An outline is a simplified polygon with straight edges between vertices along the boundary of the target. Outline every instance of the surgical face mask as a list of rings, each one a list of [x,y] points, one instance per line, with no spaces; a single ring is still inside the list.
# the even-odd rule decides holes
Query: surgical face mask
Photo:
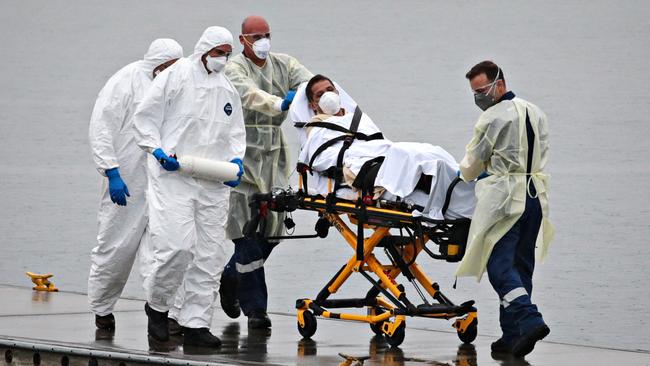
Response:
[[[228,58],[226,56],[212,57],[208,55],[207,57],[206,55],[206,65],[209,70],[213,72],[218,73],[223,70],[226,64]]]
[[[329,115],[334,115],[338,113],[340,109],[340,97],[337,93],[328,91],[323,94],[320,99],[318,104],[322,112]]]
[[[474,94],[474,97],[475,103],[480,109],[484,111],[497,103],[495,102],[497,102],[493,96],[489,94],[489,92],[486,94],[480,93]]]
[[[261,38],[253,43],[252,45],[252,49],[255,55],[260,59],[265,60],[268,56],[271,47],[270,40],[269,38]]]

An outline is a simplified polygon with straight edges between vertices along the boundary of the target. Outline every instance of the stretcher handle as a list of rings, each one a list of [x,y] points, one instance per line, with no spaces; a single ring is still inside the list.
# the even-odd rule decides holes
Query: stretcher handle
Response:
[[[245,223],[241,233],[246,237],[253,237],[257,231],[258,227],[260,223],[261,216],[260,209],[261,203],[265,202],[269,202],[272,198],[272,194],[270,193],[255,193],[253,194],[249,203],[249,207],[251,208],[251,216],[250,220]]]
[[[270,192],[266,193],[254,193],[252,196],[249,206],[255,205],[259,205],[259,203],[263,202],[267,202],[271,200],[272,198],[272,194],[273,193]]]
[[[462,180],[458,175],[451,183],[448,188],[446,194],[444,203],[441,211],[444,217],[449,206],[454,187]]]

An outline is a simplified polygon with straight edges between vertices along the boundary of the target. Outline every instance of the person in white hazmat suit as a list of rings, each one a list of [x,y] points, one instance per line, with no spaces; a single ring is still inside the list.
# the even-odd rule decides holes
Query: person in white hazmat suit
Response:
[[[232,34],[224,28],[215,26],[206,29],[196,45],[192,55],[181,59],[169,70],[156,79],[136,112],[134,125],[137,144],[155,157],[148,160],[149,183],[147,192],[150,240],[153,248],[154,264],[150,274],[145,280],[146,302],[145,309],[148,316],[148,333],[155,341],[169,340],[168,313],[177,290],[182,302],[176,319],[183,328],[185,346],[218,347],[222,342],[209,331],[221,273],[227,261],[225,228],[228,212],[229,187],[220,182],[199,179],[178,173],[179,164],[175,157],[190,156],[237,163],[240,168],[239,180],[225,183],[231,187],[237,185],[243,171],[242,158],[246,147],[244,122],[239,94],[222,71],[232,51]]]
[[[548,177],[544,172],[548,157],[549,144],[547,119],[544,113],[535,105],[515,96],[506,86],[503,71],[491,61],[484,61],[474,66],[466,76],[474,93],[475,103],[483,110],[474,129],[474,135],[466,149],[466,154],[460,164],[461,179],[472,181],[485,171],[490,175],[476,183],[477,203],[469,233],[467,251],[456,272],[457,276],[476,276],[479,280],[486,270],[490,281],[500,299],[500,323],[503,333],[502,337],[492,344],[492,351],[510,353],[518,357],[524,356],[532,351],[536,342],[544,338],[550,331],[537,307],[531,300],[536,246],[543,259],[553,236],[553,229],[548,218]]]
[[[166,68],[183,56],[182,47],[173,39],[157,39],[151,43],[144,59],[129,64],[121,69],[110,78],[100,92],[94,107],[89,128],[89,139],[94,161],[100,174],[109,179],[103,180],[98,218],[97,246],[92,250],[90,272],[88,282],[88,297],[91,309],[95,316],[95,324],[99,329],[112,330],[116,327],[112,311],[125,286],[143,237],[147,223],[145,194],[146,182],[146,155],[135,143],[132,128],[134,112],[155,77]]]
[[[248,317],[248,327],[253,328],[267,328],[272,325],[267,313],[267,291],[263,265],[276,243],[259,237],[253,238],[243,237],[242,228],[251,217],[249,202],[253,193],[268,192],[274,187],[288,187],[290,155],[281,127],[298,86],[313,75],[291,55],[270,52],[270,28],[265,19],[259,16],[249,16],[242,22],[242,32],[239,39],[244,48],[243,52],[233,57],[226,66],[226,73],[240,94],[246,127],[247,148],[244,160],[245,174],[240,185],[231,193],[230,202],[231,209],[227,230],[228,236],[235,244],[235,252],[223,274],[220,291],[222,307],[228,316],[235,318],[242,312]],[[283,214],[269,213],[265,236],[281,235],[283,231]]]

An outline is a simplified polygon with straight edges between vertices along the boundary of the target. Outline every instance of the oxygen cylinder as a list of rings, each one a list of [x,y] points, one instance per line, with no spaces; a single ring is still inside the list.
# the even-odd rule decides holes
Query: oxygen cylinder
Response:
[[[238,164],[227,162],[212,160],[199,157],[185,155],[178,158],[180,165],[179,172],[200,179],[222,182],[237,180],[237,175],[239,171],[239,167]]]

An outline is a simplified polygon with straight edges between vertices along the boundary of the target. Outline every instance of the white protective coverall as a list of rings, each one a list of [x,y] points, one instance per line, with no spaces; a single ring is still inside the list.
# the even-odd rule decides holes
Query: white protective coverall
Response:
[[[120,175],[128,187],[130,195],[127,207],[122,207],[112,203],[109,193],[107,179],[102,179],[101,198],[98,216],[98,244],[91,252],[91,266],[88,284],[88,296],[91,309],[96,315],[103,316],[111,313],[126,283],[147,224],[145,192],[146,184],[146,154],[135,143],[132,128],[135,110],[152,82],[154,68],[170,60],[183,57],[182,47],[173,39],[158,39],[152,42],[143,60],[134,62],[122,68],[109,79],[99,94],[93,110],[89,130],[89,139],[94,161],[99,172],[105,176],[105,171],[114,168],[119,168]]]
[[[464,180],[473,180],[486,169],[490,176],[477,182],[476,189],[477,203],[470,229],[467,250],[456,272],[456,276],[475,276],[479,281],[485,271],[488,260],[495,244],[507,233],[523,214],[525,208],[526,196],[530,190],[529,185],[534,184],[542,210],[542,221],[536,243],[538,259],[543,259],[553,238],[554,230],[549,220],[548,193],[549,176],[544,171],[547,162],[548,146],[548,128],[546,115],[535,105],[519,98],[500,102],[483,112],[475,125],[473,138],[466,148],[466,154],[459,167]],[[528,111],[530,121],[535,136],[530,179],[526,176],[528,146],[526,130],[526,111]]]
[[[288,187],[288,179],[290,172],[290,153],[281,126],[288,113],[280,111],[280,106],[288,90],[295,90],[299,85],[312,77],[312,73],[290,55],[270,52],[264,65],[259,67],[241,53],[231,58],[224,70],[241,95],[246,127],[247,146],[244,161],[245,171],[240,184],[232,191],[230,200],[231,212],[227,230],[229,238],[234,239],[241,238],[243,226],[251,216],[249,201],[253,193],[268,192],[274,187]],[[284,214],[270,212],[266,223],[267,235],[281,235],[284,228],[282,222]]]
[[[191,328],[210,328],[215,297],[218,289],[220,276],[226,261],[225,226],[228,214],[229,187],[219,182],[201,180],[172,171],[165,171],[151,155],[148,159],[149,182],[147,191],[150,239],[153,247],[154,265],[144,284],[147,300],[152,309],[162,312],[169,311],[176,291],[183,301],[178,314],[170,314],[183,326]],[[158,76],[136,112],[135,119],[136,141],[139,146],[149,152],[161,147],[167,154],[189,155],[222,161],[244,156],[246,144],[240,97],[223,72],[208,74],[201,60],[202,55],[218,45],[232,44],[232,34],[223,27],[209,27],[204,31],[191,56],[181,59],[168,71]]]

